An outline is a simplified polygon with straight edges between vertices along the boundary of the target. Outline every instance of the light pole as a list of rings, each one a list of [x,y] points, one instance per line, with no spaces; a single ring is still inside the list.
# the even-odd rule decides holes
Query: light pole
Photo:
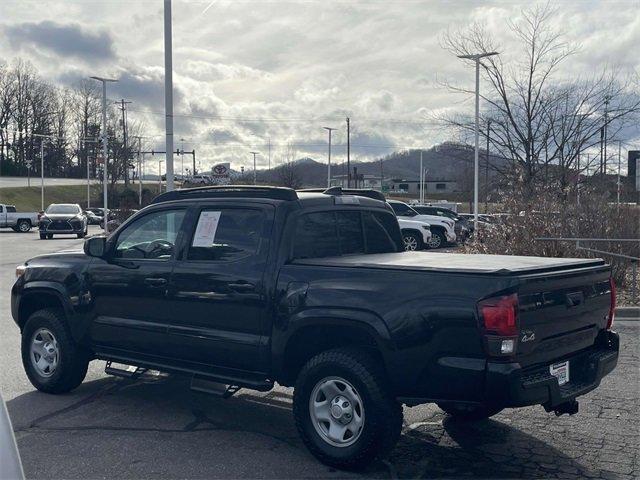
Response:
[[[180,139],[181,143],[181,147],[180,151],[181,159],[181,181],[184,182],[184,143],[185,139],[183,138]]]
[[[88,155],[86,155],[86,143],[90,142],[91,143],[96,143],[99,141],[94,138],[82,138],[83,146],[85,153],[86,159],[87,181],[86,185],[87,189],[87,208],[91,207],[90,206],[90,164]]]
[[[108,213],[107,184],[108,182],[107,168],[108,164],[108,137],[107,133],[106,90],[106,86],[107,82],[117,82],[117,80],[102,77],[92,76],[92,79],[102,82],[102,90],[103,94],[102,103],[102,132],[101,130],[103,153],[103,192],[104,224],[104,232],[107,233]]]
[[[161,168],[163,160],[159,160],[158,163],[159,169],[158,167],[159,186],[159,193],[162,193],[162,172]],[[167,189],[168,191],[168,188]]]
[[[256,161],[256,157],[259,153],[260,152],[256,152],[252,151],[253,152],[249,152],[253,155],[253,166],[254,164],[253,171],[253,184],[256,185],[257,183],[257,176]]]
[[[165,86],[165,131],[166,139],[165,148],[167,161],[166,166],[167,191],[174,191],[173,140],[173,90],[172,67],[172,27],[171,0],[164,0],[164,24]]]
[[[421,148],[420,155],[420,176],[419,183],[420,193],[419,200],[421,205],[424,204],[424,184],[423,180],[424,180],[423,159],[423,152]]]
[[[335,128],[328,127],[324,127],[322,128],[328,131],[328,158],[327,181],[327,188],[331,187],[331,151],[332,141],[331,143],[332,135],[332,131],[337,129]]]
[[[479,80],[480,76],[479,74],[480,60],[486,57],[497,55],[499,52],[483,52],[483,53],[464,55],[458,55],[458,58],[472,60],[475,62],[475,141],[474,164],[474,228],[477,233],[478,230],[478,200],[479,178],[479,88],[480,84]]]

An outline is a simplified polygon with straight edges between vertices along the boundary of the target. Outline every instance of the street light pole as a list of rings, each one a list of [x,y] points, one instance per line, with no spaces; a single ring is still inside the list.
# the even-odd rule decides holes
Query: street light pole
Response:
[[[327,188],[331,187],[331,161],[332,131],[337,129],[336,128],[326,127],[322,128],[328,131],[328,156],[327,179]]]
[[[458,58],[472,60],[475,62],[475,140],[474,163],[474,231],[478,232],[478,200],[479,178],[479,95],[480,77],[479,73],[480,69],[480,59],[498,54],[498,52],[482,52],[484,53],[465,55],[459,55]]]
[[[253,156],[253,165],[254,163],[253,172],[253,184],[256,185],[257,183],[257,177],[256,160],[256,156],[260,153],[258,152],[252,152],[254,151],[250,152]]]
[[[107,103],[106,96],[106,86],[107,82],[116,82],[116,79],[112,79],[94,76],[91,76],[92,79],[102,82],[102,89],[103,93],[102,104],[102,132],[101,130],[103,153],[103,192],[104,224],[104,232],[107,233],[108,213],[107,185],[108,181],[107,169],[108,163],[108,146],[107,123],[107,116],[106,107]]]
[[[171,0],[164,0],[164,37],[165,71],[165,105],[166,161],[166,188],[168,192],[174,190],[173,140],[173,90],[172,67],[172,27]]]
[[[42,138],[41,141],[40,149],[41,165],[41,209],[43,212],[44,208],[44,138]]]

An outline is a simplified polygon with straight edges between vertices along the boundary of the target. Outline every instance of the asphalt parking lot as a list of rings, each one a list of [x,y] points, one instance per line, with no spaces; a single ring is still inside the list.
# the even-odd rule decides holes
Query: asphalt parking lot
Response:
[[[81,246],[82,240],[69,236],[41,242],[36,232],[21,234],[0,230],[0,390],[10,412],[27,478],[314,478],[359,477],[396,478],[640,478],[638,450],[640,445],[639,322],[618,322],[616,328],[623,338],[619,367],[593,392],[581,398],[579,415],[556,417],[537,407],[504,411],[488,421],[467,425],[452,421],[433,405],[405,408],[405,424],[402,438],[388,459],[359,474],[333,470],[316,462],[299,441],[290,410],[292,390],[279,388],[265,394],[242,390],[232,399],[225,400],[189,391],[187,380],[151,374],[135,381],[112,378],[103,374],[104,362],[94,362],[83,385],[71,394],[52,396],[36,392],[23,373],[19,351],[20,337],[10,315],[9,296],[16,265],[37,254]]]

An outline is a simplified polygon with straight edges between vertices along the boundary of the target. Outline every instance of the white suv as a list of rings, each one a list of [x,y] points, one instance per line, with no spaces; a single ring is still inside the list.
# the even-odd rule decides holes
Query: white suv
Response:
[[[431,248],[438,248],[445,245],[448,242],[452,243],[456,241],[455,226],[455,222],[445,217],[430,215],[422,215],[417,212],[407,204],[401,201],[389,200],[386,202],[391,206],[399,220],[402,219],[425,222],[430,224],[432,237],[428,245]]]
[[[405,250],[408,251],[422,250],[432,242],[432,235],[429,224],[425,222],[406,219],[398,217],[397,219],[400,227],[404,243]]]

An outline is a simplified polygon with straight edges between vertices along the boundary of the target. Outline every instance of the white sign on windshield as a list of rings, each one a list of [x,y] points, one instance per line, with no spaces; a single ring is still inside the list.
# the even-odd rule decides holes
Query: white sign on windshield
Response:
[[[220,211],[203,211],[200,215],[192,244],[193,247],[209,247],[213,245],[221,213]]]

